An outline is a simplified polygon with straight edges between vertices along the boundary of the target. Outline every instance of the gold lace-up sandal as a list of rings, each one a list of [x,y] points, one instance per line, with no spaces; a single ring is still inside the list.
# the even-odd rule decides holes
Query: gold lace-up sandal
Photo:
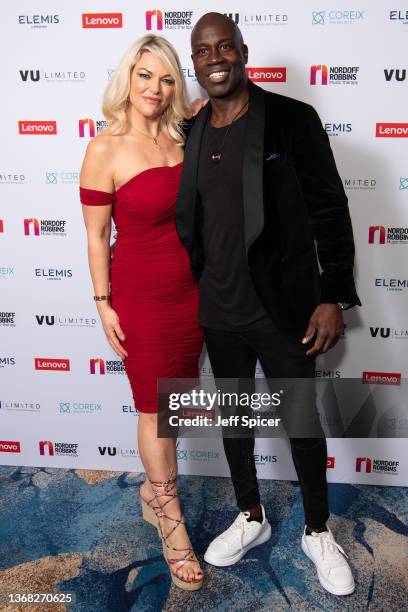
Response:
[[[174,548],[167,543],[168,539],[180,525],[185,525],[183,518],[176,519],[167,515],[164,510],[165,506],[178,496],[176,485],[177,479],[172,471],[169,478],[164,482],[157,482],[149,480],[154,496],[153,498],[146,502],[141,497],[141,503],[144,520],[151,524],[157,529],[162,542],[163,550],[163,555],[169,567],[172,580],[175,585],[182,589],[192,591],[200,589],[203,582],[203,576],[197,579],[189,580],[184,580],[174,573],[173,568],[177,570],[184,566],[187,562],[192,561],[199,563],[191,547],[183,548]],[[175,523],[168,533],[164,534],[160,522],[160,518],[165,518]],[[171,556],[171,551],[186,553],[181,557],[175,558]],[[168,498],[162,503],[158,502],[160,498]]]

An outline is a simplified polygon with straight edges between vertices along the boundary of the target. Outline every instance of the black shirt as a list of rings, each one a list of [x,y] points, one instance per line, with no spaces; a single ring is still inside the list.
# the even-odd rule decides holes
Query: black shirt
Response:
[[[250,275],[245,248],[243,194],[242,172],[243,168],[244,138],[247,119],[244,115],[229,126],[214,128],[208,122],[204,131],[198,169],[198,187],[203,215],[203,241],[205,264],[200,283],[200,296],[199,319],[200,324],[206,327],[225,330],[240,329],[251,329],[267,324],[269,318],[256,292]],[[221,151],[222,157],[218,165],[212,161],[211,156],[214,151]]]

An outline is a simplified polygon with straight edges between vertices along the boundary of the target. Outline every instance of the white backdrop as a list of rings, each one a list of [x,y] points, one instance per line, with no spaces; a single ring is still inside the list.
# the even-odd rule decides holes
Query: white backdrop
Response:
[[[106,342],[93,302],[86,255],[86,240],[78,194],[78,175],[86,144],[102,125],[101,100],[104,89],[126,47],[148,31],[166,36],[178,49],[192,99],[202,94],[195,80],[189,49],[190,28],[206,10],[226,12],[238,21],[249,49],[250,76],[266,88],[314,104],[329,135],[350,202],[357,250],[356,278],[364,308],[346,313],[345,335],[330,355],[318,362],[317,377],[363,379],[363,372],[380,373],[393,385],[406,375],[408,347],[407,295],[408,201],[406,36],[408,31],[408,9],[385,1],[321,2],[319,6],[308,0],[269,2],[182,3],[116,2],[101,0],[55,2],[14,0],[3,7],[2,68],[3,95],[0,99],[4,139],[0,154],[0,294],[0,464],[33,465],[137,471],[142,469],[136,446],[137,414],[126,377]],[[391,423],[389,439],[329,439],[330,468],[328,472],[330,481],[408,485],[406,440],[394,438]],[[181,440],[177,449],[181,473],[228,475],[220,440]],[[286,440],[261,440],[256,443],[259,475],[266,478],[296,478]],[[201,374],[210,375],[209,363],[205,358]],[[105,374],[98,361],[92,369],[91,358],[105,361]]]

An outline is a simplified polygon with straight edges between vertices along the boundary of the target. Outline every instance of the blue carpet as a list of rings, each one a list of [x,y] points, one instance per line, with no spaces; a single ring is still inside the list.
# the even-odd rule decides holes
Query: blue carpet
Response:
[[[353,595],[341,598],[325,593],[316,579],[313,566],[300,549],[299,543],[303,525],[303,513],[298,483],[284,481],[261,480],[262,497],[272,528],[273,536],[269,542],[250,551],[241,562],[231,568],[215,568],[204,563],[205,583],[201,591],[189,593],[172,586],[156,532],[142,520],[138,498],[138,489],[144,476],[134,473],[11,467],[2,466],[0,470],[0,583],[2,592],[75,592],[76,604],[54,606],[50,609],[77,612],[198,612],[203,611],[265,612],[286,610],[305,611],[408,611],[408,497],[406,488],[337,484],[329,485],[331,516],[329,523],[338,541],[349,555],[356,581],[356,590]],[[201,560],[209,541],[232,522],[236,515],[233,492],[229,479],[192,476],[180,476],[181,496],[191,539]],[[26,606],[20,610],[36,609]]]

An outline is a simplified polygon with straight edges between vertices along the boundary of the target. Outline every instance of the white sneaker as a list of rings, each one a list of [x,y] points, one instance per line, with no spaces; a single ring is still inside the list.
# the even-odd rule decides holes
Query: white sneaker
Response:
[[[355,587],[354,579],[348,563],[345,557],[347,556],[341,546],[337,544],[330,529],[327,531],[319,533],[314,532],[310,535],[306,535],[306,526],[305,528],[301,544],[303,552],[315,563],[319,580],[322,586],[329,592],[335,595],[346,595],[350,594],[354,591]]]
[[[250,512],[240,512],[238,516],[230,527],[211,542],[204,556],[205,561],[210,564],[220,567],[232,565],[239,561],[250,549],[265,542],[271,538],[271,527],[265,515],[264,507],[261,504],[262,518],[262,523],[255,521],[247,521],[250,515]]]

